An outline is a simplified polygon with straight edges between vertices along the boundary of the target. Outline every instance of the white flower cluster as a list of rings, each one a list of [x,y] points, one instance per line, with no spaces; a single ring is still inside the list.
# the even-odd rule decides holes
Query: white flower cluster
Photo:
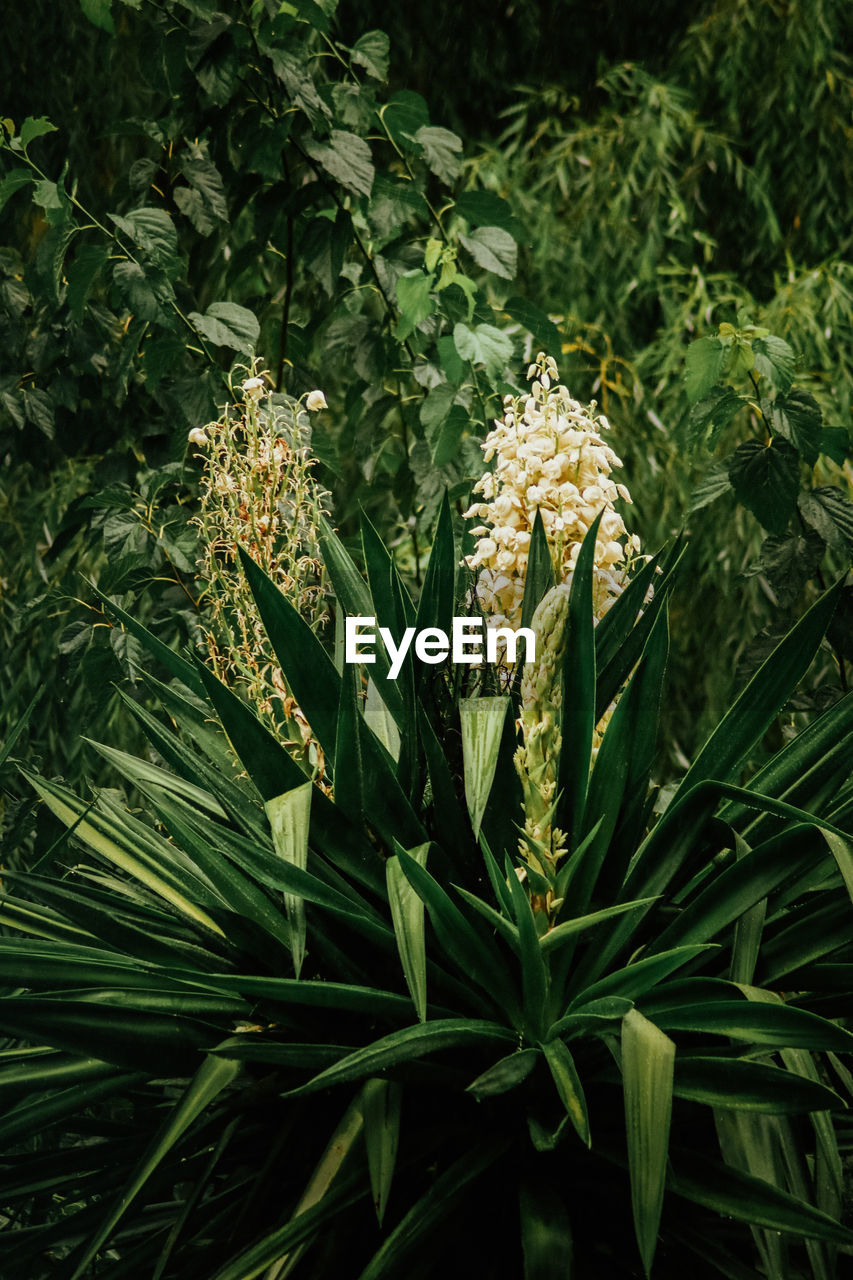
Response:
[[[570,583],[582,541],[597,515],[604,509],[594,555],[594,612],[598,620],[626,586],[629,562],[641,550],[637,535],[629,537],[622,519],[612,506],[618,498],[631,502],[627,487],[610,479],[612,470],[623,465],[612,449],[603,442],[600,432],[610,427],[604,415],[595,416],[595,403],[584,409],[559,382],[555,360],[541,352],[527,370],[531,386],[528,396],[504,398],[504,415],[483,443],[486,462],[495,461],[494,470],[485,474],[475,487],[485,500],[474,503],[464,515],[487,522],[471,530],[478,538],[476,552],[466,560],[469,568],[477,570],[476,595],[491,626],[517,626],[520,620],[531,534],[537,510],[541,512],[558,582]]]

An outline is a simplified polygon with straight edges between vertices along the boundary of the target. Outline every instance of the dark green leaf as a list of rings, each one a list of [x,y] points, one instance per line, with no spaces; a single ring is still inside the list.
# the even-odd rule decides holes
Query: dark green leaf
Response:
[[[784,533],[795,510],[799,483],[799,455],[796,449],[786,441],[775,438],[768,445],[755,441],[748,441],[738,447],[728,461],[729,479],[739,501],[750,510],[769,532],[780,535]]]
[[[756,371],[768,379],[778,392],[784,395],[789,391],[793,380],[795,364],[794,352],[787,342],[773,335],[755,339],[752,344]]]
[[[800,496],[798,505],[804,519],[825,541],[838,550],[848,554],[853,553],[853,504],[836,485],[819,486],[810,490]]]
[[[690,439],[697,442],[705,440],[709,449],[713,449],[719,436],[729,425],[741,408],[747,405],[748,401],[739,396],[730,385],[722,388],[712,387],[708,395],[692,407],[688,420],[688,434]]]
[[[425,125],[416,130],[415,139],[422,149],[426,161],[432,172],[448,185],[453,183],[461,171],[461,161],[462,141],[457,135],[446,129]]]
[[[794,388],[787,396],[778,395],[775,400],[763,403],[762,407],[773,431],[787,440],[795,447],[809,466],[813,466],[819,456],[822,431],[822,416],[820,408],[816,401],[809,393]]]
[[[191,312],[188,318],[200,334],[217,346],[223,346],[247,354],[252,354],[257,344],[260,333],[260,326],[254,314],[246,308],[230,302],[215,302],[210,305],[204,315],[197,312]]]
[[[488,226],[475,229],[468,235],[459,235],[460,242],[468,251],[480,267],[504,279],[511,279],[515,276],[517,267],[517,245],[515,240],[508,232],[497,226]]]
[[[375,172],[369,145],[364,139],[353,133],[332,128],[327,143],[314,142],[306,145],[306,149],[327,173],[345,188],[358,196],[370,196]]]
[[[562,342],[560,332],[556,325],[543,310],[521,297],[515,296],[506,301],[502,309],[514,320],[528,330],[546,352],[560,353]],[[465,197],[460,196],[460,202],[457,202],[457,210],[461,201]]]
[[[363,34],[356,42],[352,48],[351,53],[353,62],[364,67],[370,76],[382,82],[387,80],[388,74],[390,41],[388,35],[382,30],[372,30]]]

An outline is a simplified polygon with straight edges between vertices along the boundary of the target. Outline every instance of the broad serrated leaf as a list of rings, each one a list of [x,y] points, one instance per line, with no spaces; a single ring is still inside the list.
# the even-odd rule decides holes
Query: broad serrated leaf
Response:
[[[433,302],[430,296],[434,278],[417,268],[400,275],[396,283],[396,292],[401,315],[395,330],[395,336],[402,341],[422,322],[433,312]]]
[[[178,270],[178,244],[177,231],[169,215],[165,210],[149,207],[142,207],[123,215],[109,214],[110,218],[121,231],[130,238],[132,242],[142,248],[154,264],[160,267],[170,276]]]
[[[217,346],[223,346],[245,354],[253,354],[260,335],[259,322],[253,313],[246,308],[230,302],[215,302],[210,305],[204,315],[197,312],[191,312],[188,318],[199,333]]]
[[[784,395],[789,391],[793,380],[795,365],[795,357],[793,351],[787,342],[773,335],[757,338],[751,343],[754,357],[754,367],[759,373],[767,378],[777,391]]]
[[[508,232],[497,226],[486,226],[475,229],[468,235],[459,235],[460,242],[468,251],[479,266],[504,279],[513,279],[517,269],[517,245],[515,240]]]
[[[709,393],[692,407],[688,419],[687,432],[689,439],[693,442],[705,441],[709,449],[713,449],[719,436],[729,425],[736,415],[749,402],[737,394],[730,385],[723,388],[712,387]]]
[[[353,46],[351,51],[352,61],[359,65],[364,67],[368,74],[375,79],[384,82],[388,77],[390,41],[388,35],[382,30],[372,30],[363,34]]]
[[[787,396],[778,395],[775,400],[763,403],[762,407],[772,430],[795,447],[809,466],[813,466],[819,456],[822,432],[822,414],[817,401],[808,393],[794,388]]]
[[[453,338],[456,349],[462,360],[484,365],[488,377],[495,380],[501,376],[506,365],[512,357],[514,346],[511,338],[505,333],[493,326],[485,323],[472,326],[459,322],[454,326]]]
[[[692,493],[688,510],[688,514],[693,514],[711,504],[726,493],[733,491],[727,462],[717,462],[711,466],[697,484]]]
[[[20,141],[22,147],[25,152],[31,142],[48,133],[57,131],[57,127],[45,117],[27,117],[21,126]]]
[[[347,190],[358,196],[370,197],[375,171],[369,145],[364,139],[348,131],[332,129],[327,142],[306,144],[306,149],[315,161],[336,181]]]
[[[425,125],[419,128],[415,135],[415,140],[420,146],[427,164],[431,171],[444,182],[449,185],[453,183],[461,171],[462,140],[456,134],[444,128]]]
[[[853,504],[837,486],[828,485],[815,488],[801,495],[798,504],[803,519],[830,545],[836,549],[849,554],[853,551]]]
[[[691,402],[696,402],[707,396],[720,376],[723,368],[727,350],[717,338],[702,338],[693,342],[688,346],[685,357],[685,385],[688,398]]]
[[[751,511],[768,532],[779,535],[784,533],[795,510],[799,483],[800,458],[796,449],[786,441],[775,438],[767,445],[756,441],[748,441],[738,447],[728,460],[729,479],[739,501]]]

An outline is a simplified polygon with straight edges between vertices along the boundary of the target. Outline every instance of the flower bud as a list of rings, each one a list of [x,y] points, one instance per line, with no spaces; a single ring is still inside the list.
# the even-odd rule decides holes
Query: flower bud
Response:
[[[307,410],[313,412],[327,409],[328,407],[325,396],[322,390],[313,390],[308,395],[305,402]]]

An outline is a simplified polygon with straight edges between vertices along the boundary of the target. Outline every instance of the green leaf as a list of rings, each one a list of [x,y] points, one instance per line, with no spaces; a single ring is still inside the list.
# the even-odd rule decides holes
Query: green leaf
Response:
[[[762,545],[760,558],[756,564],[750,568],[750,577],[755,571],[764,573],[780,605],[784,608],[794,604],[799,598],[806,583],[816,576],[825,552],[825,545],[821,537],[810,529],[804,533],[794,532],[783,538],[768,536]]]
[[[571,1053],[563,1042],[557,1038],[542,1043],[541,1047],[559,1095],[571,1122],[581,1140],[587,1147],[591,1147],[591,1140],[585,1095]]]
[[[654,1012],[655,1023],[662,1029],[721,1035],[755,1044],[781,1048],[819,1049],[838,1052],[849,1052],[853,1046],[853,1034],[817,1015],[791,1006],[763,1004],[752,1001],[716,1000],[703,1006],[699,1002]]]
[[[264,808],[270,824],[275,852],[280,858],[303,871],[307,868],[308,843],[312,794],[314,790],[313,784],[309,781],[265,802]],[[305,903],[301,896],[291,893],[284,893],[285,905],[291,933],[291,948],[295,973],[299,977],[305,953],[306,929]]]
[[[115,28],[111,10],[111,0],[80,0],[80,5],[83,12],[92,25],[111,34],[115,34]]]
[[[479,266],[499,277],[510,280],[514,278],[517,268],[517,245],[515,240],[508,232],[497,226],[479,227],[468,235],[460,235],[459,241],[469,252]]]
[[[426,1021],[426,963],[424,903],[403,872],[398,858],[395,854],[386,861],[386,880],[388,897],[397,945],[405,978],[420,1022]],[[428,843],[409,851],[409,855],[420,867],[425,867],[429,848]]]
[[[596,545],[603,512],[598,514],[586,533],[578,555],[572,580],[566,625],[568,632],[563,656],[561,677],[562,703],[561,721],[562,741],[557,776],[557,825],[569,833],[570,846],[576,846],[584,828],[590,769],[592,740],[595,722],[596,672],[593,603],[593,571]],[[595,825],[595,821],[585,823],[587,831]],[[619,804],[613,816],[615,822]]]
[[[362,1106],[364,1121],[364,1134],[368,1160],[368,1166],[374,1205],[380,1227],[383,1221],[394,1173],[399,1142],[400,1116],[402,1091],[400,1085],[386,1080],[374,1079],[366,1082],[362,1092]]]
[[[453,338],[456,349],[462,360],[484,365],[488,377],[493,380],[500,378],[507,364],[512,357],[514,348],[512,339],[500,330],[490,324],[479,324],[471,327],[459,321],[454,327]]]
[[[431,171],[449,186],[453,183],[461,171],[461,161],[462,141],[457,135],[444,128],[422,125],[415,134],[415,140],[420,146],[427,164]]]
[[[468,190],[460,194],[455,203],[453,212],[464,218],[472,227],[492,226],[500,228],[507,232],[516,240],[523,239],[525,229],[519,219],[515,217],[509,204],[505,199],[492,191],[484,190]],[[508,302],[503,309],[509,310]],[[558,351],[558,346],[551,350]]]
[[[494,779],[509,701],[508,696],[462,699],[459,704],[462,740],[465,795],[469,814],[475,837],[479,835],[480,827]]]
[[[813,466],[821,452],[822,416],[818,403],[809,393],[795,389],[786,396],[777,396],[775,400],[763,403],[762,408],[770,424],[772,430],[785,439],[795,447],[809,466]]]
[[[741,408],[747,405],[748,401],[737,395],[729,385],[723,388],[712,387],[709,394],[691,408],[688,420],[687,432],[691,441],[705,441],[709,449],[713,449],[719,436],[730,424]]]
[[[390,41],[388,35],[382,30],[372,30],[363,34],[356,42],[351,51],[352,62],[364,67],[369,75],[378,81],[385,82],[388,77]]]
[[[178,242],[177,231],[168,213],[164,210],[150,207],[142,207],[123,215],[109,214],[110,219],[132,242],[142,248],[154,264],[160,267],[170,276],[178,270]]]
[[[305,144],[305,149],[336,182],[355,195],[370,197],[375,173],[370,146],[364,139],[353,133],[332,128],[326,143],[314,142]]]
[[[853,1232],[842,1226],[828,1215],[770,1183],[726,1165],[708,1160],[692,1151],[673,1154],[674,1169],[667,1178],[667,1185],[674,1193],[724,1216],[772,1230],[790,1232],[809,1238],[821,1239],[849,1246],[853,1243]]]
[[[420,94],[410,90],[400,90],[392,95],[387,104],[380,110],[379,114],[392,139],[403,149],[411,152],[420,150],[418,144],[415,140],[418,130],[429,123],[429,110],[426,102]]]
[[[803,518],[830,546],[849,555],[853,550],[853,504],[836,485],[828,485],[811,489],[800,496],[798,505]]]
[[[824,427],[820,434],[820,452],[828,457],[839,466],[843,466],[850,451],[850,439],[848,431],[843,427]]]
[[[472,1094],[478,1101],[485,1097],[497,1096],[507,1092],[521,1084],[531,1073],[541,1057],[541,1051],[537,1048],[530,1048],[515,1051],[501,1058],[466,1087],[466,1091]]]
[[[71,317],[79,321],[82,317],[87,297],[98,274],[108,262],[110,250],[108,245],[84,244],[77,249],[73,261],[66,267],[67,291],[66,296]],[[0,205],[2,205],[2,194],[0,194]]]
[[[400,340],[405,339],[415,328],[432,314],[434,306],[430,293],[433,286],[433,275],[426,275],[421,269],[414,269],[399,276],[396,285],[396,292],[401,315],[395,330],[395,336]]]
[[[688,789],[703,779],[712,778],[724,781],[729,779],[770,724],[810,665],[836,606],[839,587],[834,587],[819,598],[775,649],[739,696],[699,753],[680,784],[679,795],[685,796]]]
[[[18,191],[34,182],[34,176],[29,169],[19,168],[13,169],[0,180],[0,212],[9,199]]]
[[[260,325],[254,314],[246,308],[230,302],[215,302],[210,305],[204,315],[197,312],[190,312],[188,318],[198,332],[216,346],[223,346],[249,355],[254,352],[260,335]]]
[[[405,1062],[420,1059],[430,1054],[460,1048],[492,1047],[497,1043],[511,1043],[517,1039],[517,1034],[498,1023],[469,1018],[437,1019],[396,1031],[349,1055],[285,1096],[301,1096],[325,1088],[363,1078],[397,1066]]]
[[[554,576],[554,567],[541,513],[537,507],[528,550],[528,556],[522,605],[521,627],[530,627],[535,610],[547,592],[555,585]]]
[[[504,303],[503,310],[515,321],[523,326],[536,340],[546,352],[557,353],[561,352],[562,340],[558,327],[544,311],[522,297],[514,296]]]
[[[516,993],[506,965],[492,936],[461,912],[435,878],[398,846],[397,855],[406,878],[424,902],[440,945],[468,982],[474,982],[514,1020],[517,1013]]]
[[[754,1062],[730,1058],[692,1056],[679,1059],[676,1065],[673,1092],[676,1096],[712,1106],[776,1115],[840,1109],[845,1105],[836,1093],[819,1082],[806,1079],[790,1071]]]
[[[687,348],[685,358],[685,385],[688,398],[693,403],[706,397],[721,375],[727,351],[718,338],[701,338],[691,343]]]
[[[755,366],[758,373],[768,378],[775,389],[784,396],[789,390],[793,380],[795,364],[794,352],[787,342],[773,335],[755,339],[752,344]]]
[[[93,1238],[87,1243],[82,1257],[77,1259],[71,1280],[78,1280],[88,1268],[92,1260],[111,1234],[147,1181],[179,1139],[216,1097],[232,1084],[242,1068],[242,1063],[236,1060],[209,1055],[205,1058],[179,1102],[166,1117],[129,1181]]]
[[[741,444],[728,460],[729,479],[739,502],[754,514],[765,529],[774,534],[783,535],[795,510],[799,485],[799,472],[800,458],[796,449],[785,440],[774,438],[769,445],[753,440]]]
[[[290,99],[306,116],[317,133],[322,134],[328,126],[331,111],[319,93],[310,73],[311,63],[300,57],[298,53],[278,48],[265,49],[270,58],[274,74],[281,80]]]
[[[70,792],[56,784],[27,773],[28,780],[57,818],[73,829],[74,835],[107,860],[137,879],[148,888],[178,909],[182,914],[220,936],[224,936],[222,928],[186,894],[193,884],[192,878],[179,874],[177,864],[167,864],[169,846],[163,841],[163,859],[155,859],[138,838],[134,839],[129,817],[124,829],[106,815],[85,804]],[[196,880],[196,889],[202,888]]]
[[[650,1275],[656,1246],[664,1193],[672,1103],[672,1093],[675,1046],[672,1040],[634,1009],[626,1014],[622,1023],[621,1046],[626,1129],[635,1233],[646,1276]]]
[[[53,125],[46,117],[35,118],[27,116],[21,127],[20,140],[23,151],[27,150],[31,142],[48,133],[57,131],[57,126]]]

